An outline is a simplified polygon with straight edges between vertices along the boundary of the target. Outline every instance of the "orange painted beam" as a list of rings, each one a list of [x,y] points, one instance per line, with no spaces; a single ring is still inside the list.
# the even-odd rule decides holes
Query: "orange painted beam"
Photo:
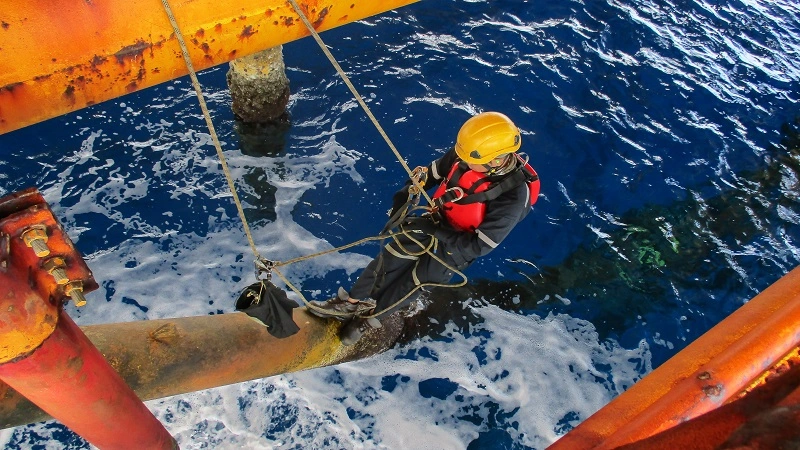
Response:
[[[791,442],[797,442],[800,437],[800,362],[796,348],[789,364],[784,364],[779,373],[772,373],[767,382],[758,386],[745,396],[714,410],[655,435],[649,438],[619,447],[620,450],[672,450],[677,449],[710,450],[726,448],[755,448],[768,449],[781,448]]]
[[[50,0],[44,3],[27,0],[4,0],[0,13],[0,134],[155,85],[188,74],[179,46],[161,0],[110,0],[96,1]],[[171,0],[170,5],[188,46],[195,69],[200,70],[307,36],[309,32],[289,3],[283,0]],[[323,31],[412,3],[418,0],[302,0],[298,3],[318,31]]]
[[[577,449],[610,449],[641,440],[719,407],[748,385],[800,343],[800,268],[795,268],[669,360],[550,446],[550,450]]]
[[[143,448],[155,450],[172,450],[178,447],[169,433],[113,368],[109,364],[65,312],[61,309],[55,330],[44,343],[24,358],[0,365],[0,379],[76,433],[97,447],[105,450]],[[24,291],[27,286],[23,286],[15,292]],[[39,298],[40,303],[47,300]]]

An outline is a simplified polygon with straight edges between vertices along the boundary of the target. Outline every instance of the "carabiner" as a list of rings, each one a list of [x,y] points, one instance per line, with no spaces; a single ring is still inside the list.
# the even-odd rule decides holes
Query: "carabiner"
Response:
[[[465,197],[465,193],[463,189],[459,186],[455,186],[446,190],[440,197],[444,199],[444,203],[457,202]],[[451,199],[448,194],[452,192],[455,193],[455,198]]]
[[[419,195],[422,191],[416,186],[424,186],[427,180],[428,171],[428,167],[423,166],[419,166],[412,170],[411,176],[412,180],[417,182],[412,184],[409,189],[409,195]]]
[[[263,258],[259,258],[254,261],[255,269],[255,276],[257,280],[262,280],[261,276],[265,274],[267,281],[271,281],[272,274],[272,270],[275,266],[277,262]]]

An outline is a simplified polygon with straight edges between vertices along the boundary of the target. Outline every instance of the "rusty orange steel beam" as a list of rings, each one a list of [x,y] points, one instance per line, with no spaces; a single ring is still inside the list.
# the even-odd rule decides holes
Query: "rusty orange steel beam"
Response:
[[[688,346],[549,447],[550,450],[574,449],[610,449],[641,440],[719,407],[748,385],[800,343],[800,266],[780,279]]]
[[[4,133],[188,74],[176,37],[160,0],[112,0],[96,1],[50,0],[46,2],[33,2],[29,0],[4,0],[0,11],[0,134]],[[187,43],[195,69],[200,70],[307,36],[309,32],[289,3],[284,0],[171,0],[170,5]],[[317,31],[323,31],[412,3],[418,0],[298,0]]]

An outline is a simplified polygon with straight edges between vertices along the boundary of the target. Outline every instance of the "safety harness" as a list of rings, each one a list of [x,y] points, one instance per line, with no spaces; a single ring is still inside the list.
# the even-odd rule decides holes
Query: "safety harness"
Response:
[[[528,184],[530,195],[530,202],[531,206],[537,201],[540,188],[539,177],[533,168],[519,155],[515,155],[519,162],[519,167],[508,174],[501,176],[494,176],[471,170],[466,162],[460,161],[453,165],[448,175],[437,189],[433,196],[435,206],[440,219],[444,218],[450,225],[462,231],[474,231],[482,222],[485,216],[485,203],[497,198],[504,193],[514,189],[524,183]]]

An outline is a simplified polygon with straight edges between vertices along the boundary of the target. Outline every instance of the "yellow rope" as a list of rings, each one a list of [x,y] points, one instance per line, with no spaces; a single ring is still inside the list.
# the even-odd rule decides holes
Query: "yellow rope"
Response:
[[[170,7],[168,0],[162,0],[162,3],[172,26],[177,39],[194,88],[215,148],[230,190],[237,208],[238,214],[243,225],[244,230],[250,246],[256,258],[262,259],[257,249],[248,223],[245,216],[243,208],[237,193],[232,176],[229,169],[203,95],[201,87],[198,80],[186,45],[179,27]]]
[[[323,52],[329,60],[352,93],[359,104],[365,112],[388,145],[416,187],[427,200],[429,205],[433,204],[432,200],[412,175],[412,171],[392,142],[365,102],[341,67],[333,56],[295,0],[288,0],[291,4],[315,40]]]
[[[405,231],[401,230],[400,232],[392,233],[388,235],[366,238],[351,244],[310,255],[300,257],[284,262],[276,262],[273,270],[278,276],[292,291],[296,293],[307,308],[319,311],[331,316],[351,316],[347,313],[342,313],[322,309],[310,303],[304,296],[301,291],[288,280],[277,267],[349,248],[368,241],[382,239],[390,237],[394,240],[404,253],[410,256],[420,256],[427,253],[435,260],[453,272],[461,278],[461,282],[449,284],[425,282],[417,285],[401,298],[391,305],[380,311],[367,315],[358,314],[358,316],[365,319],[376,317],[384,313],[393,309],[402,303],[413,294],[424,287],[443,287],[456,288],[466,285],[468,278],[462,272],[448,264],[435,254],[431,249],[437,245],[437,239],[434,237],[428,245],[420,252],[413,252],[408,250],[398,241],[397,236],[403,234],[421,248],[423,248],[423,244]]]
[[[186,45],[179,26],[167,0],[161,0],[179,44],[194,89],[218,156],[247,238],[252,251],[257,260],[264,260],[258,251],[236,189],[209,112]],[[430,244],[421,252],[408,252],[397,239],[398,234],[404,234],[421,248],[422,244],[403,230],[401,232],[365,238],[343,246],[281,262],[273,261],[271,269],[281,278],[284,283],[298,295],[307,308],[314,309],[333,315],[341,315],[337,313],[320,309],[309,302],[303,295],[277,268],[282,266],[350,248],[374,240],[381,240],[391,237],[401,248],[411,256],[418,256],[427,253],[438,262],[461,277],[462,281],[456,284],[424,283],[418,285],[403,297],[385,310],[360,318],[371,318],[394,308],[424,286],[459,287],[466,284],[467,278],[464,274],[451,266],[434,254],[431,249],[437,241],[434,237]],[[325,45],[295,1],[289,0],[295,10],[347,86],[386,142],[408,174],[418,193],[425,197],[430,206],[432,201],[398,151],[354,86]]]
[[[406,171],[418,193],[426,198],[429,206],[433,204],[432,200],[414,175],[414,173],[406,163],[402,156],[386,133],[346,74],[333,56],[295,0],[288,0],[308,30],[355,98],[394,154],[399,162]],[[426,286],[437,287],[459,287],[467,284],[467,278],[464,274],[441,259],[430,249],[438,241],[434,237],[429,246],[419,253],[407,252],[396,238],[399,232],[391,235],[395,242],[410,256],[418,256],[427,253],[435,260],[461,277],[462,281],[456,284],[424,283],[415,286],[412,290],[399,300],[384,310],[367,316],[363,315],[359,317],[366,318],[376,317],[384,312],[392,309],[404,301],[418,290]],[[298,294],[307,306],[315,307],[309,304],[298,290],[281,274],[277,272],[283,281]],[[421,243],[404,231],[400,231],[422,248]],[[331,314],[330,310],[325,313]]]

